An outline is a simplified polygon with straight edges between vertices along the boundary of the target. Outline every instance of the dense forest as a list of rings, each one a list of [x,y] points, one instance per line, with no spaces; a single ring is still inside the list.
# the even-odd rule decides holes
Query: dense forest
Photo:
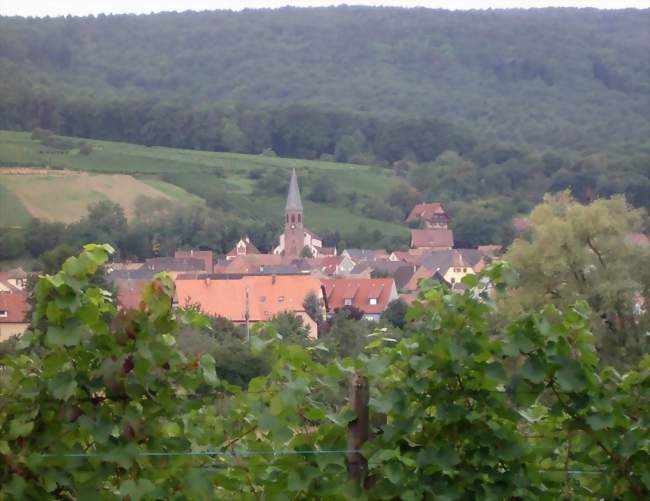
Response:
[[[604,143],[621,145],[646,140],[649,134],[650,61],[646,54],[650,41],[650,11],[609,11],[561,9],[456,12],[422,9],[341,7],[335,8],[167,13],[141,16],[125,15],[78,18],[0,18],[0,127],[23,127],[26,121],[52,121],[67,135],[110,134],[98,125],[86,130],[89,114],[99,122],[114,121],[125,129],[119,139],[161,142],[156,130],[166,120],[172,120],[179,131],[194,125],[193,139],[166,139],[176,145],[254,151],[271,146],[267,138],[257,144],[248,129],[259,122],[260,108],[303,103],[325,112],[345,110],[375,117],[368,123],[345,117],[339,128],[359,129],[366,137],[374,132],[373,122],[408,117],[443,119],[472,129],[486,140],[502,140],[576,150],[598,149]],[[137,132],[129,129],[129,110],[140,107],[147,117]],[[205,143],[200,134],[216,118],[222,133]],[[316,132],[329,115],[317,114],[313,121]],[[286,150],[286,154],[301,156],[301,151]],[[48,116],[61,109],[61,116]],[[319,141],[332,142],[328,135]]]
[[[420,200],[441,200],[450,210],[459,246],[511,241],[510,218],[529,211],[547,193],[569,189],[582,203],[621,192],[633,206],[650,208],[650,32],[650,10],[549,9],[457,12],[423,9],[339,7],[335,8],[195,12],[43,19],[0,17],[0,129],[31,130],[40,126],[62,135],[130,142],[139,144],[312,159],[372,165],[391,169],[405,181],[386,200],[348,201],[351,208],[380,221],[401,222],[412,205]],[[209,206],[228,211],[228,196],[216,182],[192,182],[179,172],[165,179],[207,200]],[[346,200],[326,184],[308,190],[325,199],[315,201],[341,207]],[[276,186],[260,175],[258,190],[282,195],[287,186]]]

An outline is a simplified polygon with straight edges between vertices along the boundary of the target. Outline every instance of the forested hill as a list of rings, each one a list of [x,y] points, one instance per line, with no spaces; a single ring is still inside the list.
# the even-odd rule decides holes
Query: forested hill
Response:
[[[649,106],[650,94],[650,10],[601,11],[588,9],[553,9],[456,12],[422,9],[339,7],[335,8],[196,12],[44,19],[0,18],[0,128],[19,128],[59,120],[64,133],[84,135],[83,127],[71,128],[84,112],[69,105],[71,100],[86,100],[76,108],[108,102],[148,103],[143,107],[162,106],[199,109],[229,102],[236,111],[236,126],[245,126],[240,109],[303,103],[328,112],[342,110],[386,117],[409,116],[453,122],[471,129],[480,138],[563,148],[589,150],[612,144],[643,142],[650,134]],[[66,99],[68,104],[54,119],[47,114],[59,105],[57,99]],[[229,148],[255,151],[255,147]]]

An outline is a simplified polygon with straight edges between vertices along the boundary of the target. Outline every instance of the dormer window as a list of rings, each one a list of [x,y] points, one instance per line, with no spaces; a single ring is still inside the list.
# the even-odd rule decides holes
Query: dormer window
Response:
[[[6,310],[0,310],[0,318],[6,318],[8,315],[8,311]]]
[[[279,296],[278,298],[278,302],[280,303],[284,302],[284,298],[285,300],[284,296]]]
[[[377,298],[369,298],[369,305],[377,305]]]
[[[350,298],[345,298],[344,301],[344,305],[347,306],[351,306],[352,304],[352,299]]]

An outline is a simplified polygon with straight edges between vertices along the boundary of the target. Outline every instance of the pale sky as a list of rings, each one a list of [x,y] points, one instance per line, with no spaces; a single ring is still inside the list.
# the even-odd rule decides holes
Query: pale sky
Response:
[[[344,3],[351,5],[378,5],[410,7],[423,7],[453,9],[524,8],[553,7],[592,7],[604,9],[635,8],[650,8],[650,0],[350,0],[343,2],[332,0],[161,0],[0,0],[0,15],[38,16],[83,15],[106,13],[146,13],[166,11],[205,10],[227,9],[240,10],[246,8],[275,8],[288,5],[303,7],[338,5]]]

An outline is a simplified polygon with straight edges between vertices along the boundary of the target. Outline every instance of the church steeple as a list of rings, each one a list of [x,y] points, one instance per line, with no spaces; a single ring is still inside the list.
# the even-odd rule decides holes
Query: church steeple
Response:
[[[284,255],[291,257],[298,257],[302,250],[305,244],[305,236],[303,222],[303,208],[295,168],[292,171],[286,205],[285,206],[285,220],[284,243]]]
[[[295,167],[292,171],[286,205],[285,207],[285,211],[303,211],[303,206],[301,200],[301,198]]]

